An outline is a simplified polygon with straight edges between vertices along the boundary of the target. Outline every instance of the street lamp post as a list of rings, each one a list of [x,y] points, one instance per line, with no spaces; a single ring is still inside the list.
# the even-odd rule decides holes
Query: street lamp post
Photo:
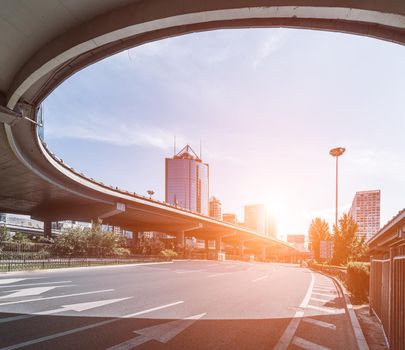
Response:
[[[338,226],[338,158],[344,153],[346,149],[342,147],[338,147],[330,150],[329,153],[332,156],[336,158],[336,185],[335,183],[336,189],[336,193],[335,195],[336,197],[335,202],[336,200],[335,207],[335,221],[336,229]]]

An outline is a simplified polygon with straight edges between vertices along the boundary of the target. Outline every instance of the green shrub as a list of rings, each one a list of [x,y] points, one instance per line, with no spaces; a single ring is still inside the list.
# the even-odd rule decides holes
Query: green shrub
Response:
[[[369,283],[370,268],[369,263],[355,262],[350,262],[347,266],[347,287],[350,292],[354,298],[358,301],[366,301],[368,297]]]
[[[116,256],[123,257],[127,257],[131,254],[130,253],[129,249],[120,247],[116,248],[114,248],[114,253]]]
[[[164,249],[166,250],[162,250],[158,255],[166,260],[171,260],[177,257],[177,253],[174,251],[170,249]]]

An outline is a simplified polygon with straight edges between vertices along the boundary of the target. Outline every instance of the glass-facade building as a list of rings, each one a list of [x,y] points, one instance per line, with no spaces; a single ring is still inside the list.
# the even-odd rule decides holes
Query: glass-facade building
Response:
[[[198,157],[188,144],[178,153],[172,158],[166,158],[166,185],[165,202],[205,215],[209,215],[209,166]]]
[[[380,227],[380,202],[381,194],[380,190],[372,190],[370,191],[362,191],[356,192],[355,196],[353,200],[352,205],[349,211],[349,214],[358,225],[358,230],[357,234],[359,238],[365,236],[367,240],[375,235],[379,231]]]

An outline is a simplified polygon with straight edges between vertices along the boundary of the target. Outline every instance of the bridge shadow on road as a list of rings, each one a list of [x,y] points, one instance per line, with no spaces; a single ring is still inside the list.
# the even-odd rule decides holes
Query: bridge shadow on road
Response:
[[[12,349],[24,346],[24,349],[58,350],[75,349],[107,349],[111,348],[115,350],[132,349],[171,349],[175,350],[204,349],[273,349],[290,323],[291,318],[253,319],[210,319],[208,314],[200,315],[201,318],[190,319],[122,318],[86,316],[81,317],[56,315],[38,316],[34,315],[2,313],[0,317],[0,349]],[[308,338],[320,342],[321,338],[328,338],[327,347],[331,349],[345,349],[343,340],[336,339],[336,329],[316,329],[315,325],[307,322],[301,322],[303,329],[298,331]],[[339,315],[317,315],[310,318],[340,327]],[[292,343],[288,348],[295,348]],[[10,318],[20,318],[14,321]],[[305,317],[300,320],[305,321]]]

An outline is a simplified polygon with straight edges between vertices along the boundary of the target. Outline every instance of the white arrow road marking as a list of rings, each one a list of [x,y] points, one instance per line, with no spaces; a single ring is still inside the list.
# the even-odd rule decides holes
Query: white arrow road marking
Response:
[[[6,279],[1,279],[0,281],[0,285],[15,283],[21,281],[26,280],[26,278],[10,278]]]
[[[40,287],[28,288],[21,290],[19,290],[13,293],[3,296],[0,297],[0,299],[5,299],[22,297],[29,296],[39,295],[48,291],[57,288],[54,286],[50,286],[46,287]]]
[[[1,289],[8,288],[24,287],[31,286],[43,285],[56,284],[70,283],[73,281],[67,280],[69,281],[65,281],[47,282],[36,283],[20,284],[16,285],[0,286]]]
[[[81,303],[76,304],[64,305],[60,308],[52,310],[37,312],[32,314],[22,315],[0,319],[0,324],[25,319],[32,318],[36,316],[50,315],[59,313],[71,310],[79,312],[99,307],[113,303],[125,300],[132,297],[125,297],[127,298],[112,299]]]
[[[109,348],[106,350],[128,350],[145,343],[151,340],[155,340],[161,343],[166,343],[192,325],[192,324],[206,315],[206,313],[196,315],[192,316],[186,318],[165,323],[135,331],[139,336],[117,345]]]
[[[101,326],[113,323],[118,321],[124,318],[129,318],[141,315],[152,312],[158,310],[170,307],[185,302],[183,301],[178,301],[173,303],[168,304],[145,310],[130,314],[125,315],[120,318],[111,319],[104,321],[99,322],[85,326],[58,333],[50,335],[27,341],[9,346],[0,349],[1,350],[12,350],[50,340],[64,336],[73,334]]]
[[[115,290],[113,289],[105,289],[107,290],[102,290],[87,292],[78,293],[61,295],[48,297],[43,297],[31,299],[7,302],[0,303],[0,306],[10,305],[22,303],[26,303],[36,301],[42,301],[47,300],[56,299],[74,296],[84,295],[100,293],[105,292],[110,292]]]

